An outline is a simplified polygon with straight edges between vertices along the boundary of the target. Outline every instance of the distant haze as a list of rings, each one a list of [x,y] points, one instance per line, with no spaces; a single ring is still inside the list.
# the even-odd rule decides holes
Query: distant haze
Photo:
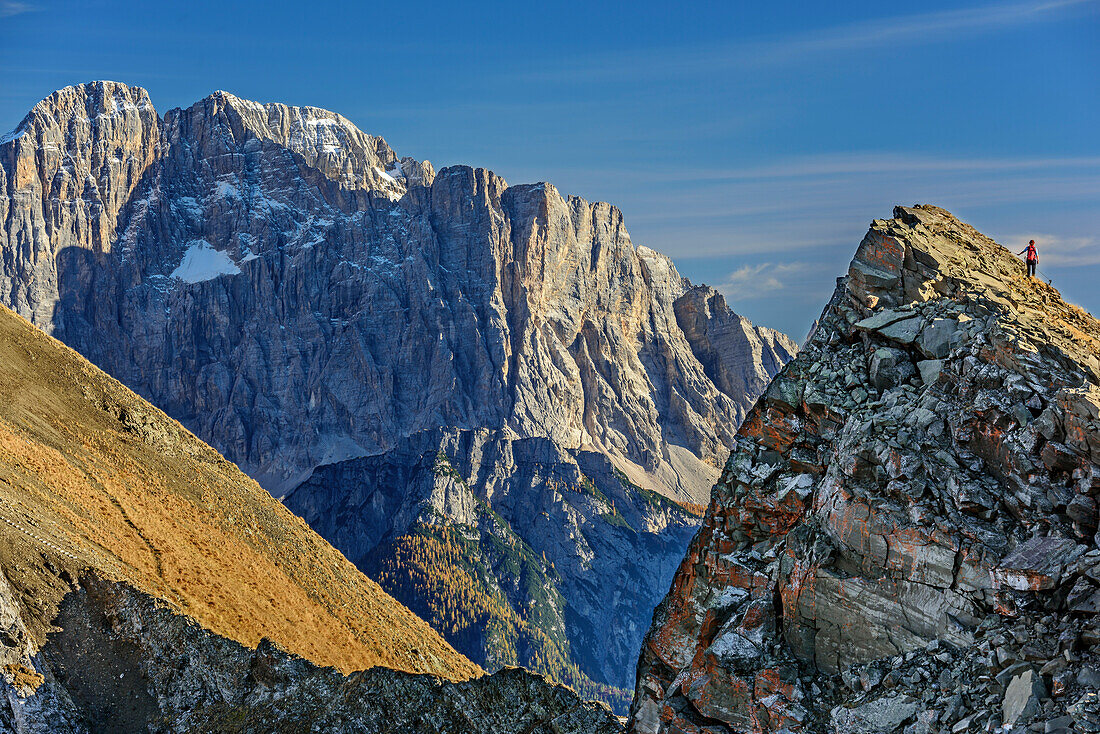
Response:
[[[159,111],[185,106],[220,88],[250,99],[314,105],[340,112],[369,133],[381,135],[401,154],[431,159],[438,167],[459,163],[489,167],[514,183],[549,179],[563,191],[617,204],[634,239],[672,256],[685,276],[723,289],[736,311],[802,340],[873,217],[889,217],[893,204],[937,203],[1017,251],[1032,237],[1040,242],[1040,269],[1072,301],[1100,313],[1100,138],[1100,42],[1100,0],[1065,0],[957,5],[934,1],[907,13],[867,1],[813,5],[789,2],[674,8],[648,0],[627,6],[568,2],[549,7],[519,3],[361,5],[195,2],[182,5],[0,0],[0,134],[12,129],[35,103],[57,88],[93,79],[111,79],[147,87]]]

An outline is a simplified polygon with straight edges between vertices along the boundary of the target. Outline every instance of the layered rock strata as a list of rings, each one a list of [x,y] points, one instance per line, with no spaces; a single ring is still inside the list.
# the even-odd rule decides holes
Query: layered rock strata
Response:
[[[1023,270],[1011,253],[937,207],[896,208],[893,220],[875,220],[803,350],[776,378],[744,422],[699,531],[656,613],[641,654],[631,725],[635,732],[930,732],[1099,730],[1095,675],[1100,665],[1100,557],[1096,498],[1100,491],[1100,323]]]

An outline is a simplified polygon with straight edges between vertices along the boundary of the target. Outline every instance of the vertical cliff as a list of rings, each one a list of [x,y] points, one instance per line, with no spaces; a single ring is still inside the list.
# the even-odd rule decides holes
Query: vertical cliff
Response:
[[[637,732],[750,732],[783,731],[888,732],[1048,731],[1095,727],[1100,663],[1100,556],[1096,497],[1100,487],[1100,322],[1064,301],[1050,285],[1025,277],[1022,264],[1003,248],[940,208],[896,208],[893,220],[875,220],[803,350],[775,379],[745,420],[702,523],[654,620],[641,652],[631,726]]]

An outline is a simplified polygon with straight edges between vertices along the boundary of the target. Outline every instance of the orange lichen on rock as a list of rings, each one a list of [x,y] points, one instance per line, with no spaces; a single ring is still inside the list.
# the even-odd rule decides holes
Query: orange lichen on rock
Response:
[[[718,729],[742,734],[787,731],[926,731],[929,723],[959,731],[1010,723],[977,711],[973,717],[949,711],[941,695],[925,696],[925,670],[940,670],[975,703],[1004,695],[996,674],[1023,659],[1048,672],[1066,701],[1077,696],[1066,667],[1081,667],[1084,656],[1066,651],[1084,636],[1094,646],[1095,634],[1086,622],[1100,609],[1100,510],[1100,322],[1062,301],[1051,287],[1027,278],[1011,253],[938,207],[896,208],[892,220],[875,220],[798,357],[777,376],[745,420],[692,550],[691,614],[674,598],[682,588],[675,580],[647,638],[663,640],[661,664],[643,650],[632,716],[632,730],[641,734]],[[1012,640],[1040,630],[1024,651],[979,654],[1002,617],[1009,619],[992,639]],[[890,670],[911,663],[907,681]],[[1057,700],[1042,710],[1065,712]]]

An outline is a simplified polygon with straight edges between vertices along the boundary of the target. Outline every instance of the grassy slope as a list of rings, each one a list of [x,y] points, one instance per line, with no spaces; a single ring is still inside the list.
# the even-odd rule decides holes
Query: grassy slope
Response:
[[[233,465],[173,421],[75,353],[0,306],[0,568],[11,583],[40,643],[71,580],[90,567],[157,597],[214,632],[253,647],[263,636],[314,662],[348,671],[378,665],[461,680],[481,673],[425,623],[391,597]]]

